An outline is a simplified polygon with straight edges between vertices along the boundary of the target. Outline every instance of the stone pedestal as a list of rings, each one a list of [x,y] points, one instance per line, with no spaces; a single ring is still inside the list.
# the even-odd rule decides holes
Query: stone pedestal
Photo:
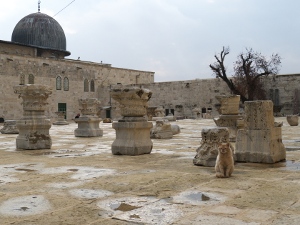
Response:
[[[229,139],[232,143],[236,141],[236,136],[238,128],[238,121],[243,119],[243,116],[239,115],[239,108],[240,96],[238,95],[233,95],[225,96],[227,95],[222,95],[220,96],[216,96],[216,97],[220,103],[220,105],[218,105],[217,109],[220,114],[219,118],[214,118],[214,120],[215,124],[219,127],[227,127],[229,130]]]
[[[53,122],[54,125],[66,125],[70,124],[65,120],[65,111],[59,111],[54,113],[57,115],[57,121]]]
[[[171,124],[166,120],[158,120],[157,119],[156,124],[151,130],[150,137],[156,139],[171,139],[173,136],[172,127],[171,129]]]
[[[194,165],[203,166],[214,167],[218,153],[218,147],[220,143],[229,143],[229,132],[227,128],[225,127],[218,127],[216,128],[208,128],[202,129],[201,135],[202,139],[200,147],[196,150],[197,153],[193,160]]]
[[[47,99],[52,92],[50,87],[45,85],[27,84],[29,85],[25,85],[15,86],[14,89],[15,93],[19,94],[23,101],[22,103],[24,112],[23,113],[23,118],[17,121],[17,127],[19,131],[16,141],[16,145],[17,149],[50,149],[52,145],[52,141],[49,132],[51,125],[50,119],[47,119],[45,115],[45,111],[47,103]]]
[[[112,126],[116,131],[116,138],[112,144],[112,154],[117,155],[134,155],[149,154],[152,150],[153,144],[150,138],[150,131],[153,126],[151,122],[147,122],[145,116],[147,112],[147,103],[153,93],[146,89],[133,87],[132,88],[118,89],[112,89],[110,93],[112,98],[120,103],[120,108],[121,114],[123,118],[117,122],[113,123]]]
[[[282,142],[281,125],[283,124],[274,123],[273,109],[273,105],[272,101],[250,101],[245,103],[245,128],[238,130],[237,134],[237,138],[235,155],[237,161],[246,162],[269,163],[273,163],[285,160],[286,156],[286,151]]]
[[[75,129],[74,133],[76,137],[94,137],[103,136],[103,130],[99,128],[99,123],[103,120],[97,116],[97,113],[100,106],[100,102],[95,98],[89,98],[87,99],[79,99],[79,103],[80,107],[81,115],[79,118],[75,118],[75,122],[79,125],[77,129]]]
[[[131,156],[151,153],[153,144],[150,138],[150,130],[153,126],[151,122],[144,121],[144,122],[138,121],[140,122],[117,122],[112,124],[112,126],[116,131],[116,138],[112,144],[112,154],[117,155],[131,155]]]
[[[3,127],[0,131],[3,134],[19,134],[19,131],[16,125],[16,120],[5,120],[3,126]]]

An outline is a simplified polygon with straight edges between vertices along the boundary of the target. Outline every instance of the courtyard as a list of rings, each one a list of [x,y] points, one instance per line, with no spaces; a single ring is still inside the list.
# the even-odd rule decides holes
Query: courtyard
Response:
[[[153,148],[151,154],[136,156],[129,156],[111,155],[111,145],[115,137],[115,131],[110,123],[101,123],[100,126],[103,130],[103,137],[80,138],[73,135],[78,125],[71,120],[69,125],[52,125],[50,132],[52,143],[51,149],[39,150],[28,150],[16,151],[16,140],[17,134],[0,134],[0,224],[28,225],[49,224],[75,225],[120,224],[234,224],[300,224],[300,126],[289,126],[285,117],[276,117],[275,122],[283,122],[282,131],[282,139],[287,151],[286,161],[273,164],[243,163],[236,163],[232,177],[225,179],[216,179],[214,168],[197,166],[193,165],[193,159],[200,144],[201,138],[201,129],[214,126],[213,119],[189,120],[191,119],[179,120],[170,123],[179,125],[181,133],[176,135],[171,139],[153,139]]]

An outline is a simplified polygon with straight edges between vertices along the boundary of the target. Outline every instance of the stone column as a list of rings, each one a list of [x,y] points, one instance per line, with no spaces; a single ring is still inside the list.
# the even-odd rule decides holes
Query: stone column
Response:
[[[203,166],[214,167],[218,153],[218,147],[220,143],[229,143],[229,132],[227,128],[225,127],[217,127],[215,128],[208,128],[202,129],[201,134],[202,138],[200,147],[196,150],[197,153],[193,160],[194,165]]]
[[[282,141],[281,126],[283,125],[274,122],[273,109],[273,105],[272,101],[267,100],[263,101],[251,101],[245,102],[245,129],[239,129],[237,133],[237,138],[235,155],[237,161],[247,162],[268,163],[274,163],[280,161],[285,160],[286,156],[286,151]]]
[[[50,119],[47,119],[45,115],[46,106],[48,105],[47,100],[52,91],[50,87],[45,85],[30,84],[26,85],[14,86],[14,91],[24,101],[22,102],[23,108],[23,118],[17,121],[17,127],[19,131],[16,141],[16,145],[17,149],[50,149],[52,145],[52,141],[49,132],[51,125]]]
[[[121,114],[123,118],[117,122],[113,122],[112,126],[116,131],[116,138],[112,144],[112,154],[117,155],[134,155],[149,154],[152,150],[153,144],[150,138],[150,131],[153,126],[152,122],[148,122],[145,117],[147,110],[147,103],[151,97],[152,93],[147,89],[132,87],[131,88],[117,89],[113,89],[110,91],[111,97],[115,100],[120,103],[120,108]]]
[[[224,95],[219,95],[221,96],[216,96],[217,99],[220,103],[220,108],[218,108],[218,112],[220,113],[219,117],[214,119],[215,124],[219,127],[227,127],[229,130],[229,138],[231,142],[235,142],[236,140],[236,136],[238,128],[238,121],[243,119],[243,115],[239,115],[239,108],[240,96],[238,95],[232,95],[228,96]]]
[[[74,132],[76,137],[92,137],[103,136],[103,130],[99,128],[99,123],[100,123],[102,119],[97,116],[97,112],[98,112],[100,106],[100,102],[95,98],[89,98],[87,99],[79,99],[79,103],[80,107],[81,115],[80,117],[75,119],[75,122],[78,123],[78,127]]]
[[[65,120],[65,113],[66,115],[65,111],[58,111],[54,113],[57,115],[57,121],[53,122],[54,125],[66,125],[70,124]]]

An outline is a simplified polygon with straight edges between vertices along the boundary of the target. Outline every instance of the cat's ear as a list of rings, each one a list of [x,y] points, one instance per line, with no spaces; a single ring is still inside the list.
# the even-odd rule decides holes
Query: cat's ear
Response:
[[[226,143],[226,146],[229,147],[231,145],[228,143]]]

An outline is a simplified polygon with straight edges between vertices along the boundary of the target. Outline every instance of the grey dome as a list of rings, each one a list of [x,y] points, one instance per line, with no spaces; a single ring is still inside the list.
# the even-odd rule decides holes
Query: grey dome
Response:
[[[39,12],[37,13],[33,13],[26,16],[19,21],[15,27],[12,34],[11,41],[13,42],[49,49],[53,50],[66,51],[66,38],[63,29],[57,21],[51,17],[45,14]]]

